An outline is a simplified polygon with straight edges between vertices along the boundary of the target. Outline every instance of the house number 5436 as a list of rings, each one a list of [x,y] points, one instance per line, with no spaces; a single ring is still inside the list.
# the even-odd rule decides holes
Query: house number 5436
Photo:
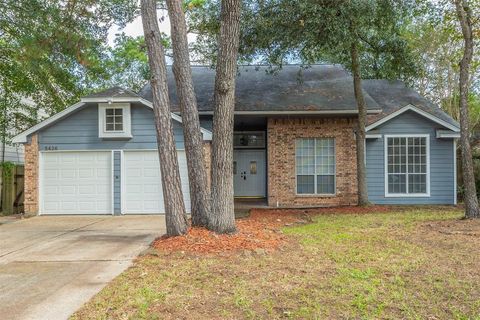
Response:
[[[47,151],[56,150],[58,150],[58,147],[57,146],[49,145],[50,146],[46,146],[43,148]]]

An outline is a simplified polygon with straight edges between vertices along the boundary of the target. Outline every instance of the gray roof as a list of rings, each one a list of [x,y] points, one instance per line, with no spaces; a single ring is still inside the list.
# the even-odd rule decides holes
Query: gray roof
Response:
[[[297,65],[284,66],[280,71],[273,74],[266,72],[269,68],[265,66],[241,66],[236,81],[236,111],[334,111],[357,110],[353,89],[353,83],[348,73],[340,67],[332,65],[314,65],[304,70]],[[212,111],[214,90],[215,70],[209,67],[199,67],[192,67],[192,73],[199,111]],[[172,106],[172,111],[179,111],[178,101],[173,74],[170,67],[168,73],[168,80],[170,99]],[[138,93],[145,99],[152,101],[152,93],[149,83]],[[378,111],[379,105],[365,92],[365,98],[369,109]]]
[[[357,109],[353,87],[352,76],[339,65],[314,65],[304,69],[297,65],[287,65],[275,73],[269,73],[267,66],[240,66],[236,82],[236,111],[344,111]],[[436,105],[423,97],[400,81],[378,80],[363,80],[363,86],[364,96],[369,110],[380,110],[377,114],[369,115],[368,122],[370,124],[405,106],[410,104],[439,118],[453,125],[459,127],[458,123]],[[192,66],[192,73],[199,111],[213,111],[213,101],[215,70],[209,67]],[[178,112],[179,108],[172,70],[168,68],[168,80],[170,99],[172,106],[172,111]],[[140,91],[139,95],[152,102],[152,91],[149,83]]]
[[[102,91],[98,92],[82,97],[83,98],[88,98],[86,99],[95,98],[109,98],[118,97],[116,98],[123,97],[127,98],[134,97],[140,97],[139,95],[132,91],[118,86],[115,86]]]
[[[419,109],[429,113],[442,120],[459,128],[459,124],[448,114],[435,104],[425,98],[411,88],[406,87],[404,83],[400,81],[378,80],[363,80],[363,87],[382,109],[381,113],[368,116],[368,123],[373,123],[394,112],[401,108],[411,104]]]

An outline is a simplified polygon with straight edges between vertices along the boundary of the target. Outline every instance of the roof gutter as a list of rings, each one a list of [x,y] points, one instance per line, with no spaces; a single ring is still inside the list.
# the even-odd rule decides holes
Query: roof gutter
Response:
[[[306,110],[296,111],[235,111],[234,114],[237,115],[354,115],[358,114],[358,110],[354,109],[349,110],[318,110],[314,111],[314,110],[310,111]],[[383,111],[379,109],[370,109],[372,110],[367,110],[367,114],[377,114]],[[213,111],[199,111],[199,115],[213,115]]]

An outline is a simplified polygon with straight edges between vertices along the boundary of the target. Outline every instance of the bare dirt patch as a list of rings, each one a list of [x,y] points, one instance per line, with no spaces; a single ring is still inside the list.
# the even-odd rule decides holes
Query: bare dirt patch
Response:
[[[450,235],[454,235],[470,237],[476,237],[480,243],[480,220],[460,219],[459,220],[447,221],[438,221],[434,223],[425,223],[419,227],[429,230],[431,232],[437,232],[441,234]]]

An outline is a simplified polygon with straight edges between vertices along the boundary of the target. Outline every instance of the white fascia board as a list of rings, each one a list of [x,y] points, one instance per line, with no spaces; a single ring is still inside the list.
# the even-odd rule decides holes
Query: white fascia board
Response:
[[[29,135],[54,122],[60,119],[79,108],[86,104],[84,103],[86,102],[79,102],[75,104],[52,116],[23,132],[14,137],[13,136],[12,142],[15,143],[26,143]]]
[[[382,136],[382,134],[366,134],[366,139],[380,139]]]
[[[237,115],[354,115],[358,114],[358,110],[353,109],[351,110],[331,110],[313,111],[315,110],[310,111],[306,110],[296,111],[235,111],[234,114]],[[378,114],[383,110],[368,110],[366,114]],[[202,115],[213,115],[213,111],[200,111],[199,114]]]
[[[200,127],[201,133],[202,131],[203,140],[210,141],[212,140],[212,132],[204,128]],[[138,102],[143,104],[153,109],[153,104],[149,101],[145,99],[141,98],[138,98]],[[172,118],[180,123],[182,123],[182,119],[180,115],[176,114],[171,112],[171,116]]]
[[[455,132],[459,132],[460,130],[459,128],[435,116],[416,107],[410,104],[409,104],[381,119],[373,123],[366,127],[366,131],[371,130],[388,121],[400,115],[409,110],[417,113],[432,121],[437,123]]]
[[[454,132],[447,130],[436,130],[436,138],[460,138],[460,132]]]

